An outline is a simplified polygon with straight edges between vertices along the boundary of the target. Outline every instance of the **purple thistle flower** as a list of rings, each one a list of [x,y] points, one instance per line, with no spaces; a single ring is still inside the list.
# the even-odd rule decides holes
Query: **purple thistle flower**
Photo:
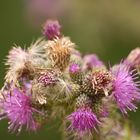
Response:
[[[19,133],[24,125],[28,131],[29,130],[35,131],[38,127],[37,121],[36,123],[33,116],[34,113],[40,113],[36,109],[31,106],[31,101],[30,97],[26,95],[24,91],[19,90],[19,89],[16,88],[14,89],[5,95],[5,98],[2,100],[1,105],[3,109],[3,117],[1,114],[1,119],[6,118],[8,118],[10,120],[9,123],[9,128],[8,126],[9,131],[14,132],[18,131]]]
[[[81,70],[79,65],[75,63],[74,63],[72,64],[71,64],[69,68],[69,72],[73,74],[81,72],[79,71]]]
[[[71,123],[69,127],[71,130],[75,131],[78,136],[83,137],[84,135],[92,133],[93,130],[96,130],[97,132],[96,127],[99,123],[100,125],[100,121],[97,118],[97,117],[92,111],[90,107],[82,107],[78,109],[77,110],[67,117],[67,118]]]
[[[84,70],[92,69],[94,67],[102,67],[103,66],[103,62],[99,60],[99,59],[96,54],[87,54],[89,55],[85,55],[83,59],[84,62],[83,69]]]
[[[120,109],[123,114],[127,114],[127,110],[134,111],[137,109],[137,108],[134,103],[135,102],[139,100],[140,100],[140,94],[138,86],[139,86],[139,82],[135,82],[135,81],[138,77],[137,78],[137,73],[134,73],[134,69],[133,71],[130,71],[130,67],[128,65],[120,64],[121,65],[117,65],[112,68],[112,73],[114,74],[113,89],[113,95]]]
[[[61,26],[60,26],[58,21],[56,20],[47,20],[47,21],[44,26],[43,35],[45,36],[50,40],[52,40],[58,37],[58,38],[61,37],[61,34],[60,30]]]

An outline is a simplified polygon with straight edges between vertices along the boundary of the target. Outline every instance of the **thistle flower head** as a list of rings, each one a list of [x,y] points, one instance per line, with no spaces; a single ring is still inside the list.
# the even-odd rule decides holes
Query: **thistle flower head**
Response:
[[[16,88],[6,94],[4,100],[2,101],[2,105],[4,112],[5,116],[4,117],[9,119],[9,128],[8,126],[9,131],[13,132],[17,131],[20,132],[23,126],[25,126],[27,130],[36,130],[37,128],[37,124],[34,119],[33,114],[39,112],[36,109],[31,106],[31,100],[29,96],[23,91],[20,90]]]
[[[58,39],[58,38],[52,41],[48,41],[47,45],[46,50],[47,55],[50,62],[50,65],[53,67],[57,68],[61,70],[64,70],[68,65],[70,61],[70,59],[71,53],[75,45],[73,45],[75,44],[71,42],[69,38],[65,37],[64,37],[60,39]]]
[[[78,109],[77,110],[68,116],[67,118],[71,123],[69,127],[72,131],[76,132],[76,136],[77,135],[80,137],[84,137],[84,135],[90,135],[94,129],[95,131],[98,124],[99,126],[100,122],[97,117],[95,113],[93,113],[90,107],[83,107]]]
[[[99,121],[96,116],[93,112],[91,108],[91,101],[89,97],[85,94],[81,94],[76,100],[76,111],[69,115],[67,118],[70,122],[71,123],[69,127],[72,131],[76,132],[76,135],[80,137],[84,137],[86,135],[90,135],[94,129],[95,130],[96,130],[96,126],[101,123]]]
[[[36,77],[34,77],[34,79],[32,83],[32,96],[34,100],[34,101],[38,101],[36,102],[42,105],[45,104],[47,104],[48,97],[51,100],[53,97],[53,101],[55,97],[54,97],[57,93],[57,97],[59,95],[58,92],[59,90],[63,90],[63,87],[61,83],[61,72],[57,70],[49,69],[40,69],[36,75]],[[49,93],[53,93],[53,95],[51,94]]]
[[[15,82],[19,76],[20,77],[23,74],[27,72],[28,71],[27,69],[28,57],[28,53],[25,51],[21,49],[23,48],[17,47],[13,47],[11,51],[10,51],[8,56],[6,57],[8,58],[7,61],[6,65],[10,66],[9,67],[9,69],[6,76],[5,77],[6,81],[10,83],[11,81]]]
[[[137,108],[134,103],[136,101],[140,100],[140,93],[138,88],[139,86],[140,85],[136,82],[135,81],[138,77],[137,78],[137,73],[132,73],[135,71],[130,71],[130,67],[126,65],[122,64],[121,64],[114,66],[112,69],[112,73],[114,74],[113,89],[113,94],[118,106],[120,109],[122,113],[127,114],[127,110],[131,110],[135,111]]]
[[[34,102],[38,103],[40,105],[47,104],[47,99],[46,94],[47,90],[45,86],[41,83],[39,83],[37,82],[39,81],[35,81],[38,83],[35,83],[32,85],[32,90],[31,88],[32,93],[32,97]]]
[[[54,40],[52,39],[59,38],[61,36],[61,32],[60,31],[61,27],[58,21],[56,20],[47,20],[44,26],[43,31],[43,35],[47,37],[49,40]]]
[[[101,68],[102,69],[98,68],[100,69],[95,69],[95,70],[88,74],[87,75],[84,81],[83,86],[83,90],[91,94],[95,93],[94,94],[96,95],[98,93],[102,93],[106,95],[104,96],[108,96],[109,93],[112,89],[112,85],[113,77],[111,73],[112,72],[110,72],[105,69]]]
[[[102,69],[98,69],[100,70],[96,70],[92,72],[91,76],[91,80],[93,88],[97,93],[98,91],[105,92],[103,93],[107,96],[109,92],[110,90],[111,92],[112,87],[112,83],[113,77],[109,71]]]
[[[78,73],[81,71],[80,66],[78,64],[74,63],[72,64],[71,64],[69,68],[69,72],[73,74]]]
[[[42,72],[39,77],[38,80],[38,82],[43,84],[44,86],[55,85],[58,80],[57,75],[55,71],[45,71],[47,72]]]
[[[94,68],[95,67],[102,67],[104,65],[102,61],[100,60],[99,59],[96,54],[87,54],[89,55],[85,55],[83,59],[84,64],[83,65],[83,70],[89,70]]]
[[[29,54],[20,47],[13,47],[10,51],[8,56],[6,57],[8,58],[7,61],[6,65],[12,66],[15,65],[17,67],[19,67],[19,65],[22,65],[22,67],[27,59],[28,55]]]
[[[135,48],[137,49],[132,50],[128,56],[125,61],[127,63],[133,67],[139,67],[140,65],[140,48]]]
[[[48,41],[46,41],[42,38],[40,38],[35,41],[36,42],[31,43],[30,47],[28,48],[28,52],[30,55],[31,57],[32,55],[32,58],[40,57],[44,56],[45,52],[45,46],[47,42]]]
[[[48,64],[46,62],[47,58],[46,54],[45,49],[46,51],[45,47],[47,43],[48,42],[43,39],[43,38],[39,38],[39,39],[31,44],[27,51],[28,51],[29,55],[29,58],[28,58],[30,62],[31,66],[38,67],[46,67],[44,66]]]

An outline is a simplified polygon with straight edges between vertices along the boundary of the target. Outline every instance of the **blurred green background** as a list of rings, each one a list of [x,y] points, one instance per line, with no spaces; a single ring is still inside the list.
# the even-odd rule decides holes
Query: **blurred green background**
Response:
[[[12,0],[0,0],[0,86],[4,85],[3,84],[3,80],[5,72],[5,68],[4,64],[6,56],[8,53],[8,51],[14,43],[23,47],[28,47],[32,41],[38,38],[41,34],[41,28],[43,24],[47,18],[58,18],[62,25],[62,29],[64,34],[71,37],[72,41],[76,42],[78,49],[84,53],[97,53],[102,60],[108,65],[109,64],[119,63],[121,59],[126,57],[130,50],[136,47],[140,46],[140,0]],[[61,139],[61,135],[58,130],[58,126],[57,121],[53,123],[49,123],[36,133],[26,133],[22,132],[19,136],[7,133],[7,121],[0,121],[0,139],[13,140],[18,140],[16,139],[25,140],[50,140]],[[140,109],[135,113],[130,113],[129,117],[132,121],[136,127],[137,131],[140,131]]]

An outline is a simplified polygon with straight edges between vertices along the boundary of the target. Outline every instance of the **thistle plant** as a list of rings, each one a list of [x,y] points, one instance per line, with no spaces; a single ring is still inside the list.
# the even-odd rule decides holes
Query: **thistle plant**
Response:
[[[43,30],[43,37],[32,43],[26,50],[18,46],[14,46],[9,52],[6,64],[8,67],[5,78],[5,82],[0,92],[0,119],[8,119],[8,130],[13,133],[19,133],[23,129],[30,131],[36,131],[41,128],[42,125],[47,125],[47,120],[60,119],[60,129],[63,134],[63,139],[96,140],[125,140],[128,138],[132,140],[138,140],[140,137],[132,127],[130,122],[126,118],[128,115],[128,111],[136,111],[138,102],[140,101],[139,77],[140,57],[139,59],[140,49],[138,48],[132,51],[125,60],[120,62],[120,63],[108,68],[98,57],[96,54],[90,54],[83,56],[77,49],[75,43],[72,42],[69,37],[64,36],[61,31],[61,27],[57,21],[50,20],[45,23]]]

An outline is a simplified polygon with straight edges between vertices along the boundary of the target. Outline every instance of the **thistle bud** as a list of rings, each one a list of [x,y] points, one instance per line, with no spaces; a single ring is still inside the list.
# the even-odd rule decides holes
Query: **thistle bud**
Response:
[[[102,61],[98,59],[100,58],[96,57],[98,56],[94,54],[87,54],[89,55],[85,55],[83,59],[84,64],[83,65],[83,70],[91,70],[95,67],[100,67],[104,66]]]
[[[125,63],[127,63],[131,66],[136,68],[140,68],[140,48],[135,48],[137,49],[132,50],[128,56],[125,61]]]
[[[61,36],[61,32],[60,31],[61,27],[58,21],[56,20],[47,20],[43,28],[43,35],[49,39],[50,40],[57,39],[55,38],[60,38]]]

